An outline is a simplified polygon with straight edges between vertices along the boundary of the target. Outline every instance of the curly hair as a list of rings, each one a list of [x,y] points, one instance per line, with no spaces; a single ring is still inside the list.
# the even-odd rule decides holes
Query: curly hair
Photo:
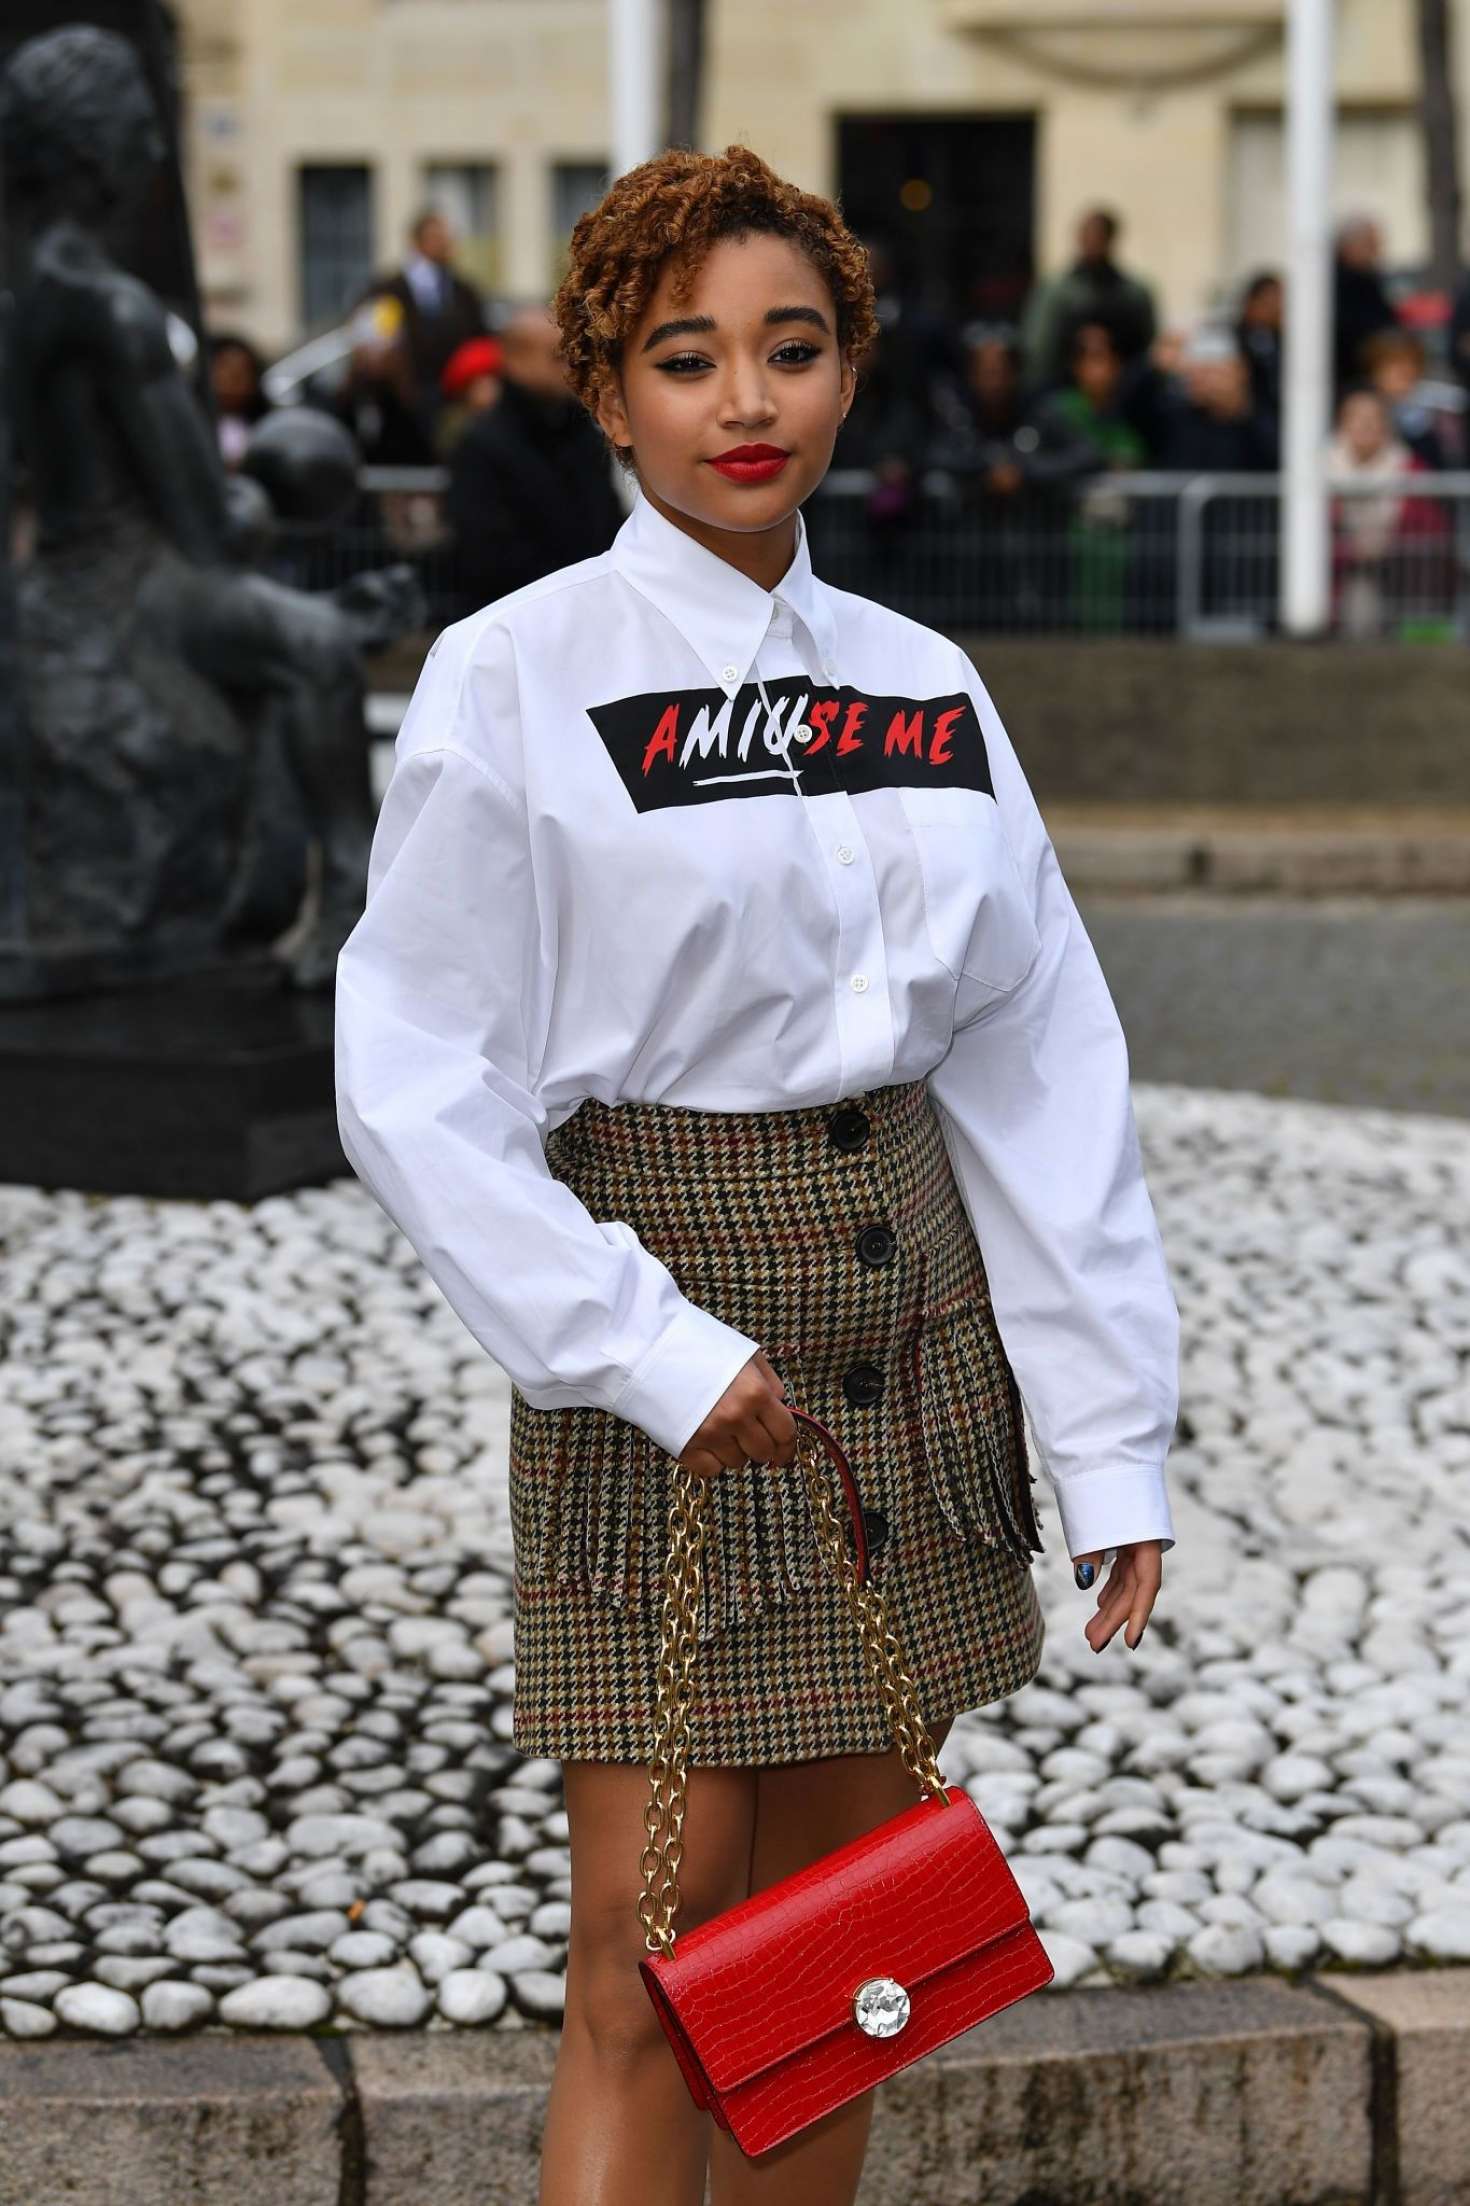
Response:
[[[878,333],[867,251],[846,226],[835,203],[783,180],[750,148],[736,144],[717,155],[671,148],[617,177],[598,205],[582,215],[571,234],[569,267],[553,303],[571,388],[591,412],[616,376],[624,343],[640,320],[667,264],[674,263],[673,297],[681,304],[688,299],[700,264],[715,242],[756,232],[787,238],[806,253],[827,281],[835,303],[838,347],[850,360],[860,358]]]

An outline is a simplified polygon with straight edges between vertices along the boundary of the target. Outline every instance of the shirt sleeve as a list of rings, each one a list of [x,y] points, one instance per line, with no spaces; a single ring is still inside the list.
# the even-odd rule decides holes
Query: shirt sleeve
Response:
[[[928,1083],[989,1279],[997,1325],[1024,1400],[1036,1447],[1054,1488],[1067,1552],[1073,1558],[1144,1540],[1175,1544],[1164,1473],[1179,1402],[1179,1315],[1143,1170],[1131,1098],[1126,1042],[1115,1006],[1000,715],[967,660],[961,678],[979,713],[1004,832],[1039,935],[1039,948],[1021,981],[962,1026]]]
[[[760,1344],[692,1303],[625,1222],[599,1222],[545,1162],[546,1113],[532,1070],[544,976],[531,852],[522,799],[486,756],[482,704],[447,644],[426,667],[403,727],[371,848],[365,910],[339,955],[336,984],[335,1077],[338,1131],[350,1166],[408,1239],[461,1321],[536,1408],[594,1405],[627,1419],[676,1456]]]

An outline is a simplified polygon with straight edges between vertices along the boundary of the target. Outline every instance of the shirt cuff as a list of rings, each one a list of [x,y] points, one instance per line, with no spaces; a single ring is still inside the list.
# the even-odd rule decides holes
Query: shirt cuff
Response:
[[[678,1457],[738,1373],[762,1345],[695,1304],[686,1302],[649,1351],[611,1406],[613,1413],[640,1427],[668,1454]]]
[[[1053,1478],[1064,1545],[1070,1559],[1148,1540],[1158,1540],[1164,1552],[1176,1545],[1162,1466],[1119,1462]]]

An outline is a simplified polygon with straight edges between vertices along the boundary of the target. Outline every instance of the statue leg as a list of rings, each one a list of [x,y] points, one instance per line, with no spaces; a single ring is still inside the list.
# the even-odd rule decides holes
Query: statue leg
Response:
[[[223,687],[273,698],[321,858],[321,904],[311,930],[290,960],[291,979],[301,988],[325,987],[333,980],[337,954],[362,911],[375,820],[358,623],[329,597],[294,591],[252,571],[195,570],[169,609],[180,646],[193,665]]]
[[[319,910],[314,925],[290,962],[296,985],[306,988],[327,986],[334,979],[337,954],[362,912],[375,817],[370,778],[369,739],[364,712],[364,687],[353,637],[316,651],[310,678],[300,677],[285,687],[280,700],[283,728],[321,854]]]

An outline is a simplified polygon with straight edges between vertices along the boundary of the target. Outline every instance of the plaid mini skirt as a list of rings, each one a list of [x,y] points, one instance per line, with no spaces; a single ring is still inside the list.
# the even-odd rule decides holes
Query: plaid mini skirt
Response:
[[[547,1137],[547,1164],[597,1219],[626,1221],[692,1300],[758,1341],[795,1403],[824,1422],[846,1450],[863,1500],[872,1582],[881,1589],[926,1718],[933,1723],[1015,1691],[1038,1673],[1045,1631],[1030,1561],[1041,1550],[1019,1392],[996,1327],[985,1270],[925,1081],[872,1089],[834,1105],[742,1114],[590,1099]],[[634,1424],[596,1407],[535,1409],[513,1388],[509,1480],[515,1561],[513,1743],[527,1756],[641,1762],[651,1755],[673,1459]],[[857,1629],[815,1535],[800,1465],[725,1469],[708,1491],[690,1756],[692,1763],[751,1766],[887,1748],[891,1740]]]

